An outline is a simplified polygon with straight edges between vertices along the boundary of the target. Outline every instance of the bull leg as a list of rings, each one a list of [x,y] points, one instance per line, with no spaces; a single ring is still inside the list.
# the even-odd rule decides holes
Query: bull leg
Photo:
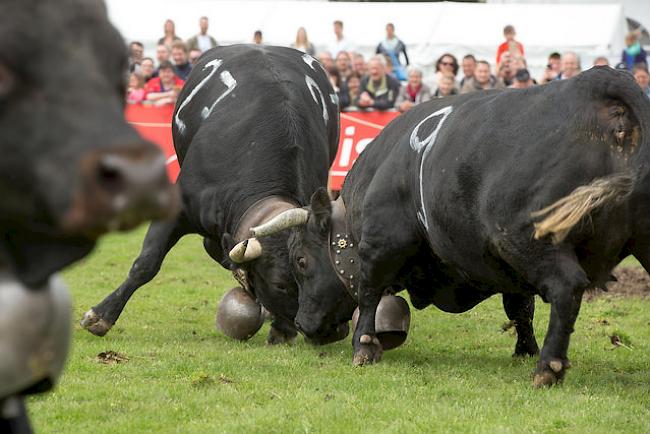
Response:
[[[84,314],[80,325],[96,336],[104,336],[116,322],[129,299],[137,289],[151,280],[158,272],[165,256],[181,237],[189,232],[180,217],[174,222],[155,222],[150,225],[144,240],[142,249],[139,256],[134,262],[125,281],[113,292],[97,305]]]
[[[585,273],[576,261],[564,261],[561,269],[549,274],[553,276],[542,280],[540,287],[542,292],[551,305],[551,311],[548,329],[534,375],[534,386],[539,387],[552,385],[561,381],[570,365],[567,354],[571,334],[574,330],[574,325],[578,315],[583,293],[589,282]]]
[[[289,344],[293,343],[297,335],[297,331],[293,323],[287,320],[280,318],[274,318],[267,338],[267,344],[271,345],[284,344]]]
[[[389,287],[394,282],[399,271],[414,249],[412,244],[403,239],[395,239],[385,235],[375,242],[364,241],[360,243],[361,275],[358,299],[359,307],[359,317],[352,341],[354,350],[353,365],[358,366],[379,362],[384,351],[376,335],[375,324],[375,314],[385,288]],[[391,246],[390,250],[378,246]],[[395,251],[400,251],[403,255],[395,255]]]
[[[534,296],[530,295],[516,294],[503,294],[503,303],[504,309],[509,319],[514,322],[517,334],[517,340],[513,357],[524,356],[531,356],[539,354],[539,349],[534,335],[533,326],[533,322],[535,303]]]

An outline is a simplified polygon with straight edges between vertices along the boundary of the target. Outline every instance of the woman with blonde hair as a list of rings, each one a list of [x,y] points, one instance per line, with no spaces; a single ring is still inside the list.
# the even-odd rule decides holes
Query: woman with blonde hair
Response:
[[[304,27],[300,27],[297,32],[295,42],[291,44],[291,47],[304,52],[312,56],[316,55],[315,54],[315,49],[313,44],[308,40],[307,33]]]
[[[182,41],[182,39],[176,35],[175,30],[175,24],[173,20],[167,19],[164,24],[164,36],[158,40],[158,45],[164,45],[168,47],[169,51],[171,51],[171,48],[174,42],[178,41]]]

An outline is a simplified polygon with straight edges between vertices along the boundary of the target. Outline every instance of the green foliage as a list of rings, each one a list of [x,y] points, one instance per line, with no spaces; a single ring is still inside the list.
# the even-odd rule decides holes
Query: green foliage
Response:
[[[233,278],[204,254],[199,236],[186,237],[171,251],[158,277],[135,293],[115,327],[103,339],[91,335],[76,324],[83,314],[122,282],[138,252],[144,233],[142,228],[133,234],[106,237],[93,256],[64,274],[74,298],[74,340],[66,371],[54,392],[30,399],[29,407],[37,433],[80,433],[99,432],[122,433],[190,433],[391,432],[506,432],[650,432],[649,360],[650,332],[649,301],[606,296],[584,303],[569,352],[573,365],[563,386],[537,391],[530,386],[536,359],[513,359],[514,338],[511,329],[504,333],[501,326],[507,321],[497,296],[467,313],[452,315],[431,308],[412,312],[412,329],[404,346],[384,354],[382,362],[372,367],[352,368],[350,339],[323,347],[312,347],[299,338],[294,346],[265,346],[268,324],[248,342],[235,342],[218,333],[214,326],[216,303],[223,293],[235,285]],[[539,343],[543,341],[549,313],[548,306],[538,300],[535,323]],[[111,350],[124,358],[115,363],[103,362],[96,357]],[[617,334],[625,346],[612,344],[611,336]]]

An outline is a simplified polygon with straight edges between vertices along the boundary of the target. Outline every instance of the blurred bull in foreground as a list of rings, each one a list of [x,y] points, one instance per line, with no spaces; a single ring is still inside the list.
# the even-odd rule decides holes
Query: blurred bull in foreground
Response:
[[[178,209],[178,193],[166,176],[164,157],[156,146],[143,140],[125,121],[123,115],[126,63],[126,48],[118,32],[108,21],[104,3],[98,0],[2,0],[0,7],[0,204],[0,432],[29,432],[30,428],[22,401],[24,395],[48,390],[56,381],[66,357],[70,328],[70,303],[66,288],[54,273],[90,253],[99,236],[109,231],[129,229],[147,219],[172,218]]]

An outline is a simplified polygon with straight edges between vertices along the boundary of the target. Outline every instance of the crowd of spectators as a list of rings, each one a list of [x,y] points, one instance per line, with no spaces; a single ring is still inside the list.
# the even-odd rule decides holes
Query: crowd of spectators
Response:
[[[292,47],[316,57],[327,73],[338,96],[341,109],[345,111],[366,110],[393,110],[406,111],[415,105],[428,100],[487,89],[510,88],[524,88],[573,77],[583,70],[579,57],[575,52],[549,53],[547,66],[538,81],[533,78],[528,70],[523,43],[516,39],[516,30],[511,24],[503,28],[504,41],[496,48],[494,65],[487,59],[478,59],[470,52],[459,61],[451,52],[440,55],[435,63],[435,72],[430,82],[425,82],[422,69],[410,64],[406,44],[397,37],[394,24],[387,23],[385,38],[376,46],[376,54],[367,59],[357,51],[352,41],[345,37],[343,21],[338,20],[333,23],[333,38],[323,51],[317,53],[304,27],[298,29]],[[209,20],[206,16],[199,18],[199,32],[184,42],[176,33],[174,22],[168,19],[164,24],[164,35],[159,39],[155,59],[144,57],[144,45],[135,41],[129,45],[130,80],[127,102],[158,105],[175,103],[179,92],[192,69],[203,52],[219,44],[209,33]],[[639,42],[639,34],[632,32],[627,35],[620,62],[613,67],[629,71],[646,94],[650,97],[650,81],[646,53]],[[251,43],[264,44],[262,30],[255,30]],[[610,65],[607,57],[597,57],[592,65]]]

